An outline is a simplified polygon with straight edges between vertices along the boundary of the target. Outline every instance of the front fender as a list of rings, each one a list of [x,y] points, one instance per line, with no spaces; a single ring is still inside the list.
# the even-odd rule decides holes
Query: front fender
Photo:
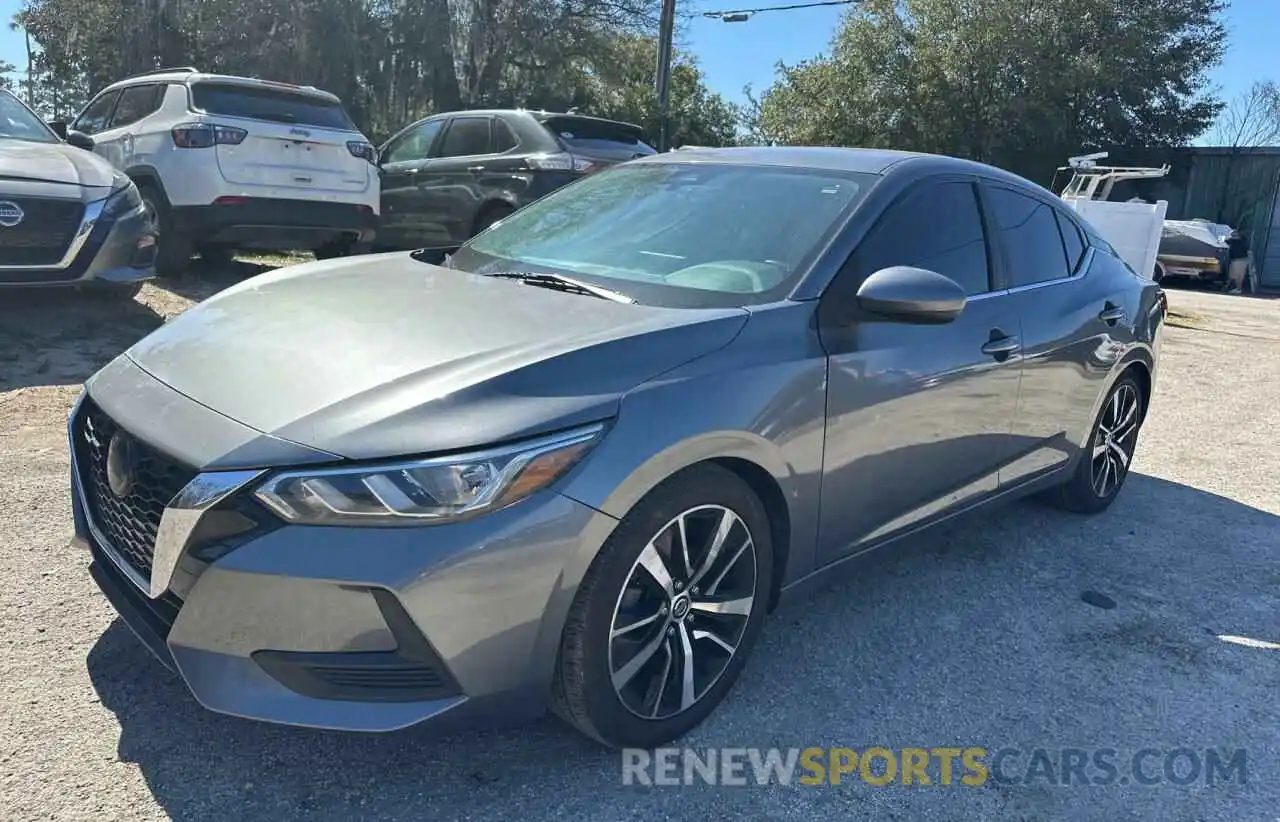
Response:
[[[642,498],[671,475],[694,464],[713,459],[739,459],[755,465],[771,478],[786,503],[790,529],[785,549],[788,560],[782,582],[809,571],[815,558],[825,425],[826,357],[806,333],[812,306],[792,303],[788,307],[754,314],[738,338],[728,346],[638,387],[623,397],[617,419],[606,437],[566,484],[561,493],[617,519],[624,517]],[[584,573],[594,555],[582,557],[576,568],[566,570],[569,577]]]

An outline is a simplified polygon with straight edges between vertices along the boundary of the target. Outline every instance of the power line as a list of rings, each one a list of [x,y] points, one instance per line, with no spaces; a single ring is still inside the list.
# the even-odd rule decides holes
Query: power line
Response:
[[[764,12],[794,10],[818,7],[848,5],[858,2],[860,0],[818,0],[810,2],[763,7],[702,12],[701,16],[714,19],[721,19],[727,22],[741,22],[756,14]]]

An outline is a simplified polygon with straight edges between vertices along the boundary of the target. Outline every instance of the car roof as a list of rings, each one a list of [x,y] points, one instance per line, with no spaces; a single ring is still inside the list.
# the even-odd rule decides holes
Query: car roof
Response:
[[[625,121],[598,117],[580,113],[551,111],[535,109],[463,109],[454,111],[441,112],[422,118],[424,120],[455,116],[530,116],[538,120],[561,117],[565,117],[608,124],[625,126],[631,128],[641,128],[635,124]]]
[[[709,162],[725,164],[790,167],[884,175],[891,171],[913,173],[963,173],[976,174],[1023,186],[1034,185],[1025,179],[998,168],[973,161],[940,155],[874,148],[817,147],[805,146],[760,146],[755,147],[703,148],[687,148],[637,159],[632,163],[673,162]]]
[[[186,67],[184,68],[158,70],[124,78],[108,86],[105,90],[111,90],[137,85],[160,83],[180,83],[189,85],[196,82],[211,81],[253,88],[273,88],[317,97],[333,103],[340,103],[340,97],[311,85],[302,85],[245,77],[202,72]]]

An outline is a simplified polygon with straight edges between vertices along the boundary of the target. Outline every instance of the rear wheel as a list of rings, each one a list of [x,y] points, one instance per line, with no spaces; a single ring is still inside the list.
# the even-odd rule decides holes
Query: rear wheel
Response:
[[[1052,492],[1049,499],[1061,507],[1082,513],[1098,513],[1109,507],[1122,487],[1130,469],[1139,431],[1144,418],[1145,399],[1141,386],[1132,374],[1125,374],[1116,382],[1100,410],[1088,443],[1070,480]]]
[[[223,246],[201,246],[198,251],[200,259],[207,265],[222,266],[230,264],[234,259],[235,253],[235,249]]]
[[[125,283],[118,283],[103,281],[93,281],[85,287],[86,293],[93,298],[122,303],[132,301],[140,291],[142,285],[141,281]]]
[[[143,186],[140,191],[145,209],[151,219],[156,238],[156,247],[155,268],[158,275],[171,276],[182,273],[188,266],[193,250],[193,244],[190,238],[174,227],[169,204],[154,186],[149,184]]]
[[[771,587],[773,557],[768,520],[764,507],[745,481],[726,469],[708,463],[681,472],[653,491],[623,519],[593,564],[575,597],[563,634],[554,689],[557,712],[585,734],[614,747],[651,747],[681,736],[704,720],[719,704],[738,677],[761,628]]]

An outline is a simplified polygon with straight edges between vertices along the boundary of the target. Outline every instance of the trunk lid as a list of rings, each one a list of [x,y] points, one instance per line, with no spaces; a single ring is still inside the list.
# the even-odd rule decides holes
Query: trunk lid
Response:
[[[370,184],[369,162],[351,153],[348,142],[367,142],[335,97],[309,88],[257,81],[221,79],[198,81],[191,85],[192,106],[211,122],[244,130],[247,134],[239,144],[219,143],[215,149],[218,165],[224,179],[231,183],[293,189],[303,192],[364,192]]]

